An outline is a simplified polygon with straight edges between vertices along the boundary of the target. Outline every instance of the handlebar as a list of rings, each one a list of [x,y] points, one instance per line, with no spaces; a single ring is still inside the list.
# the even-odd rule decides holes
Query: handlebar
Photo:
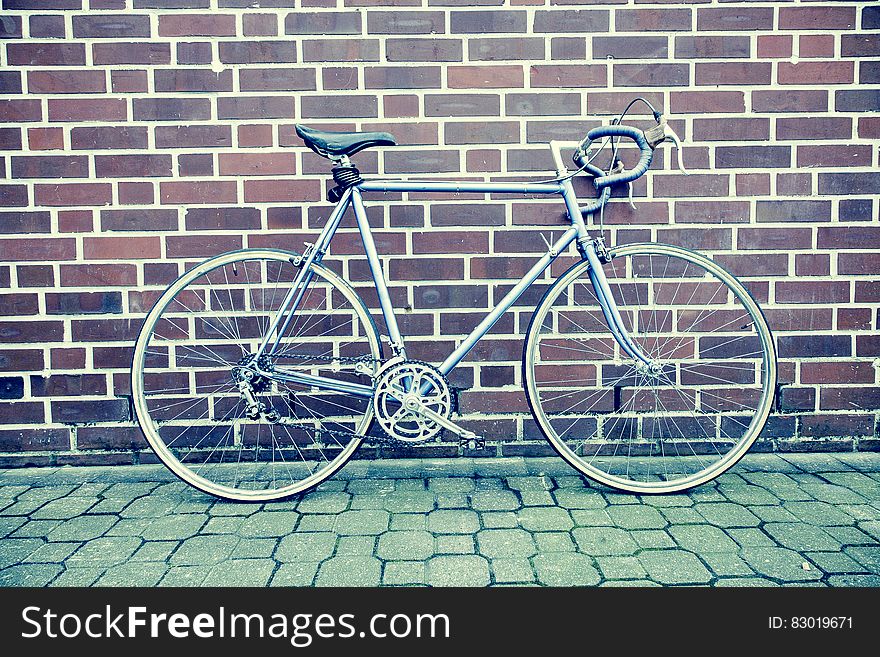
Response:
[[[630,182],[640,177],[647,171],[651,164],[653,156],[653,150],[649,144],[642,130],[630,126],[614,125],[596,127],[589,131],[583,143],[591,142],[606,137],[622,136],[632,139],[639,147],[641,151],[641,157],[637,165],[631,170],[608,175],[592,165],[587,166],[588,170],[595,175],[594,182],[595,187],[599,189],[620,183]]]

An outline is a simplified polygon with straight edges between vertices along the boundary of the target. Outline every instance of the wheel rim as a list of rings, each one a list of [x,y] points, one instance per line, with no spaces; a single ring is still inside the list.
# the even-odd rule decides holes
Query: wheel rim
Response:
[[[760,309],[739,281],[713,262],[684,248],[639,243],[612,250],[614,257],[604,268],[609,285],[634,342],[652,359],[653,371],[621,351],[606,324],[589,281],[587,263],[576,264],[550,289],[534,315],[525,354],[527,396],[538,424],[556,450],[579,471],[607,485],[632,492],[657,493],[688,489],[718,476],[743,456],[762,429],[770,410],[776,375],[773,341]]]
[[[176,281],[160,297],[146,319],[136,346],[131,383],[138,420],[157,456],[184,481],[214,495],[231,499],[261,501],[281,498],[310,489],[337,471],[353,454],[370,425],[373,413],[368,399],[253,375],[254,353],[299,270],[288,253],[270,250],[235,252],[202,263]],[[289,370],[369,385],[382,353],[372,319],[353,290],[330,271],[315,264],[313,278],[274,356],[261,360],[263,368],[282,367]],[[237,385],[248,369],[253,396],[267,408],[258,417],[247,417],[248,401]]]

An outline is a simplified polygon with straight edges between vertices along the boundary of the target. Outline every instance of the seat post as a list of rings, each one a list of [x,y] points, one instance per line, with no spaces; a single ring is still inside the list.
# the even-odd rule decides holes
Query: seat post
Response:
[[[362,182],[359,170],[351,162],[348,156],[342,155],[337,157],[332,158],[333,164],[331,171],[336,186],[328,191],[328,200],[337,204],[344,194],[345,190]]]

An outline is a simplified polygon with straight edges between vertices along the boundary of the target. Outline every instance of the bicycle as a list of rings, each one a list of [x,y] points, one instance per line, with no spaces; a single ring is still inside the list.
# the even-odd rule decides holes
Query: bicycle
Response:
[[[272,501],[309,490],[339,471],[364,440],[407,446],[435,439],[444,430],[457,435],[464,446],[481,447],[484,439],[454,421],[455,396],[446,376],[543,272],[574,243],[580,258],[551,285],[537,305],[525,335],[522,365],[526,398],[537,425],[558,454],[583,475],[614,488],[635,493],[669,493],[698,486],[724,473],[744,455],[766,424],[775,391],[777,366],[772,335],[760,307],[740,281],[711,259],[678,246],[648,243],[606,247],[600,229],[613,184],[631,183],[646,172],[660,143],[674,144],[682,171],[680,139],[650,104],[656,125],[645,131],[620,123],[636,98],[613,123],[590,130],[581,142],[550,142],[557,176],[538,182],[461,182],[364,179],[349,158],[365,148],[397,144],[389,133],[327,132],[297,125],[297,132],[309,148],[332,162],[333,187],[327,197],[336,204],[316,241],[300,253],[264,248],[238,250],[210,258],[187,271],[161,295],[145,319],[132,359],[132,391],[138,422],[159,459],[185,482],[215,496],[242,501]],[[408,359],[361,195],[366,192],[461,192],[557,195],[563,200],[571,226],[439,365]],[[347,209],[352,208],[388,337],[388,356],[368,307],[349,283],[322,261]],[[580,174],[592,176],[599,197],[581,207],[571,180]],[[638,145],[640,160],[630,171],[622,165],[617,151],[624,136]],[[592,164],[610,142],[613,146],[607,171]],[[572,149],[573,173],[563,164],[562,149]],[[600,233],[593,237],[587,229],[598,212]]]

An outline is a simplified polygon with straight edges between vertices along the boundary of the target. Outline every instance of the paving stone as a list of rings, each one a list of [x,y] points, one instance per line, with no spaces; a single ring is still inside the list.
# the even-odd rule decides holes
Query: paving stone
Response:
[[[204,534],[234,534],[238,532],[244,522],[247,518],[243,517],[229,516],[221,516],[217,517],[211,517],[199,533]]]
[[[496,490],[482,491],[478,490],[471,494],[471,500],[472,508],[478,511],[509,511],[518,509],[521,506],[519,500],[513,492],[504,490]]]
[[[180,540],[188,538],[197,534],[202,526],[207,522],[208,517],[201,514],[182,514],[168,516],[148,521],[141,534],[146,540]]]
[[[564,509],[557,507],[532,507],[520,509],[517,513],[517,516],[520,526],[529,531],[570,530],[574,525],[570,514]]]
[[[36,501],[44,503],[61,498],[71,493],[77,486],[69,485],[71,486],[35,486],[27,490],[20,493],[17,497],[17,501]]]
[[[866,568],[843,552],[806,552],[805,556],[822,570],[827,573],[840,574],[863,573],[867,572]]]
[[[304,586],[311,586],[317,573],[320,562],[296,561],[295,562],[282,564],[275,573],[270,584],[272,586],[283,586],[287,587]]]
[[[67,563],[73,566],[96,566],[101,565],[108,567],[128,561],[131,556],[140,547],[142,540],[136,537],[127,537],[105,536],[87,542],[67,559]]]
[[[536,546],[530,533],[520,529],[489,529],[481,531],[476,534],[478,549],[480,553],[491,558],[516,557],[528,557],[536,554]]]
[[[505,512],[483,512],[479,514],[482,526],[488,529],[515,528],[519,526],[515,512],[510,511]]]
[[[390,518],[389,529],[393,531],[400,530],[421,530],[426,528],[427,519],[425,515],[421,514],[392,514]]]
[[[871,521],[867,522],[862,522],[858,525],[860,529],[869,534],[876,539],[880,540],[880,521]]]
[[[475,555],[445,555],[434,557],[427,562],[426,579],[429,585],[439,587],[483,587],[490,583],[488,562],[485,558]]]
[[[618,528],[577,528],[571,531],[580,551],[586,554],[595,556],[630,555],[635,553],[638,547],[628,532]]]
[[[650,579],[662,584],[705,584],[711,581],[712,575],[698,559],[695,555],[689,552],[666,550],[649,550],[639,554],[638,559],[647,572]]]
[[[727,530],[727,534],[737,542],[741,547],[775,547],[778,545],[761,530],[757,528],[740,528]]]
[[[709,484],[693,489],[689,493],[691,499],[696,503],[705,503],[726,502],[728,499],[710,484]]]
[[[392,479],[356,479],[349,481],[346,487],[346,491],[352,494],[355,498],[362,495],[378,494],[392,492],[395,488],[395,481]]]
[[[698,513],[695,509],[687,507],[675,507],[671,508],[662,508],[659,510],[669,524],[701,524],[705,523],[705,518]]]
[[[845,553],[857,561],[873,574],[880,574],[880,546],[876,545],[872,546],[857,546],[844,548]]]
[[[97,498],[81,497],[66,497],[60,499],[54,500],[44,505],[32,513],[30,517],[35,520],[63,520],[73,518],[83,514],[91,508],[98,502]]]
[[[605,492],[604,496],[609,505],[637,505],[641,503],[639,496],[633,494],[616,492]]]
[[[384,509],[387,503],[387,497],[388,493],[380,494],[362,494],[353,496],[349,508],[351,510],[359,510],[368,509],[373,510],[380,509]]]
[[[674,526],[670,528],[669,532],[678,545],[685,549],[698,553],[707,552],[735,552],[739,546],[726,534],[715,526],[705,524],[703,525],[690,525]]]
[[[353,536],[342,536],[337,540],[336,549],[336,555],[359,556],[373,556],[377,540],[375,536],[369,535],[357,535]]]
[[[554,489],[554,484],[551,478],[546,476],[516,476],[506,478],[507,485],[511,489],[520,492],[529,491],[533,492],[540,491],[544,492]]]
[[[117,522],[117,518],[110,516],[79,516],[66,521],[59,525],[49,532],[48,537],[49,541],[86,541],[102,535]]]
[[[860,472],[832,472],[822,475],[825,479],[834,484],[853,490],[870,499],[876,499],[880,498],[880,482]]]
[[[746,576],[754,574],[753,570],[736,554],[732,552],[700,552],[699,555],[708,565],[713,572],[720,577],[737,576]]]
[[[320,562],[333,554],[336,542],[336,534],[328,532],[320,532],[298,533],[300,532],[283,537],[276,550],[275,558],[282,562],[292,562],[301,561]]]
[[[147,495],[159,486],[154,482],[122,482],[114,484],[105,490],[102,494],[104,498],[112,498],[132,500],[139,497]]]
[[[636,588],[655,587],[659,587],[660,585],[649,580],[608,580],[599,585],[605,587],[631,587]]]
[[[844,504],[836,507],[858,521],[865,521],[880,520],[880,508],[867,504]]]
[[[336,526],[337,516],[328,514],[308,514],[302,516],[297,527],[297,531],[309,532],[330,531],[335,531]]]
[[[242,538],[235,547],[230,555],[231,559],[243,559],[266,558],[272,557],[276,548],[278,541],[276,538]]]
[[[157,518],[170,514],[180,503],[180,501],[170,496],[153,496],[149,496],[140,498],[133,501],[120,512],[120,517],[134,517]]]
[[[382,583],[389,586],[402,585],[420,585],[425,583],[425,564],[420,561],[392,561],[385,564]]]
[[[427,513],[434,509],[435,501],[435,497],[434,493],[423,490],[413,490],[399,489],[385,496],[385,509],[396,513]]]
[[[549,491],[538,491],[527,490],[518,492],[523,506],[530,506],[538,507],[555,505],[555,501],[552,495]]]
[[[83,544],[76,542],[70,542],[68,543],[46,543],[42,545],[30,554],[21,560],[22,562],[35,563],[64,563],[67,558]]]
[[[875,543],[874,539],[855,527],[841,526],[824,527],[823,530],[838,542],[843,545],[865,545]]]
[[[432,478],[428,480],[428,489],[433,492],[438,494],[445,493],[471,493],[475,488],[474,480],[469,477],[447,477],[445,478]]]
[[[497,558],[490,561],[491,570],[495,582],[499,584],[518,583],[529,583],[535,581],[535,576],[531,564],[527,558]]]
[[[479,520],[477,515],[474,511],[468,510],[436,510],[427,515],[427,527],[429,531],[435,534],[459,534],[476,532],[479,528]]]
[[[599,569],[606,579],[640,579],[646,576],[646,572],[636,557],[615,557],[597,557]]]
[[[379,558],[391,561],[404,561],[425,560],[434,554],[434,537],[428,531],[397,531],[395,532],[386,532],[379,537],[376,553]]]
[[[606,500],[598,491],[580,488],[576,489],[566,488],[561,488],[552,493],[559,506],[569,509],[601,509],[607,506]]]
[[[45,502],[41,500],[31,500],[27,501],[19,501],[5,507],[0,512],[0,516],[22,516],[31,514],[42,506]]]
[[[170,560],[174,565],[198,565],[217,564],[227,559],[240,540],[238,537],[229,535],[211,535],[207,536],[195,536],[184,541],[173,554]]]
[[[823,502],[827,502],[833,504],[840,504],[849,503],[856,504],[863,503],[866,498],[862,495],[855,491],[838,485],[823,483],[807,483],[800,485],[804,490],[818,500]]]
[[[0,587],[42,587],[47,585],[61,573],[63,566],[59,564],[35,563],[15,565],[0,571]]]
[[[243,521],[238,532],[242,537],[278,537],[287,535],[293,531],[301,515],[294,511],[273,511],[271,512],[261,512],[250,516]]]
[[[5,537],[12,533],[27,522],[26,517],[17,517],[14,516],[10,517],[0,517],[0,538]]]
[[[692,499],[685,493],[677,493],[675,494],[658,495],[648,496],[644,496],[643,503],[662,509],[672,507],[691,507],[694,503]]]
[[[435,537],[435,552],[438,554],[475,554],[474,536],[470,535],[440,535]]]
[[[104,572],[104,569],[100,567],[69,567],[51,582],[48,586],[57,587],[85,587],[92,586]]]
[[[745,577],[743,578],[726,578],[717,580],[715,584],[716,587],[757,587],[775,587],[779,586],[778,584],[769,579],[754,577]]]
[[[736,486],[730,486],[720,485],[718,488],[719,492],[728,500],[734,503],[746,505],[774,505],[779,503],[780,499],[761,487],[748,485]]]
[[[828,582],[831,586],[846,587],[859,587],[870,588],[880,587],[880,575],[856,575],[836,575],[828,577]]]
[[[337,556],[323,562],[320,566],[315,584],[319,586],[378,586],[381,579],[381,562],[377,559],[371,557],[353,556]]]
[[[701,503],[696,505],[695,509],[710,523],[718,526],[727,528],[742,527],[756,527],[760,524],[760,520],[745,507],[741,505],[724,502],[717,503]]]
[[[157,585],[164,587],[187,587],[200,586],[211,570],[212,566],[199,565],[197,566],[179,566],[170,568]]]
[[[30,520],[24,524],[11,535],[16,538],[46,538],[52,530],[59,526],[64,521],[56,520]]]
[[[537,532],[532,535],[536,542],[539,552],[575,551],[575,546],[572,540],[571,535],[567,532]]]
[[[533,558],[533,562],[537,576],[538,581],[548,586],[593,586],[599,583],[600,579],[598,571],[593,567],[592,560],[584,554],[559,552],[542,554]]]
[[[436,505],[438,509],[459,509],[470,508],[469,494],[463,493],[443,493],[436,496]]]
[[[155,541],[153,542],[144,542],[141,546],[131,557],[131,561],[165,561],[176,548],[178,543],[174,541]]]
[[[626,505],[624,506],[612,506],[607,509],[609,515],[616,526],[626,529],[661,529],[665,527],[667,523],[661,514],[655,509],[651,507],[642,505]]]
[[[797,522],[798,518],[785,509],[783,506],[752,506],[748,508],[761,520],[766,523],[773,522]]]
[[[840,549],[840,544],[820,528],[804,523],[766,523],[762,529],[778,543],[784,547],[799,551],[827,551]]]
[[[152,587],[159,583],[169,568],[165,563],[157,562],[142,562],[140,563],[122,563],[109,569],[95,582],[94,586],[105,587]]]
[[[674,542],[670,535],[665,531],[661,530],[639,530],[635,531],[631,531],[630,535],[635,542],[642,548],[653,549],[672,548],[676,547]]]
[[[351,497],[348,493],[333,491],[328,492],[314,492],[310,493],[301,499],[297,505],[297,511],[302,513],[321,514],[337,514],[342,512],[347,509],[350,502]]]
[[[276,564],[273,559],[230,559],[214,567],[203,581],[201,586],[243,587],[248,586],[261,587],[266,586],[273,574]]]
[[[819,579],[823,576],[821,571],[815,568],[808,570],[803,569],[804,558],[796,552],[785,548],[759,547],[747,547],[742,550],[741,555],[746,562],[760,575],[784,581],[806,581]]]
[[[377,535],[387,530],[389,522],[389,513],[381,510],[356,510],[354,511],[347,511],[338,515],[335,527],[336,531],[341,535]]]
[[[608,526],[613,526],[613,522],[605,509],[572,509],[570,513],[576,526],[583,527]]]

